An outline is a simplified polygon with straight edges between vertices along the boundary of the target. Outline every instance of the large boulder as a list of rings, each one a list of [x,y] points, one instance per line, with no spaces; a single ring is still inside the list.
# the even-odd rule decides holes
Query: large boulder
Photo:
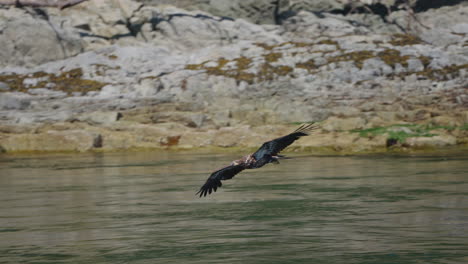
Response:
[[[69,28],[62,28],[48,20],[47,14],[32,14],[16,8],[0,9],[0,48],[0,68],[8,65],[21,66],[32,66],[50,61],[66,58],[80,53],[83,49],[82,42],[78,34]]]
[[[101,135],[92,132],[80,130],[69,130],[65,131],[49,131],[45,133],[35,134],[18,134],[9,136],[0,140],[0,147],[1,148],[8,152],[35,151],[87,151],[96,148],[102,147],[102,139]]]
[[[245,19],[253,23],[262,24],[275,24],[275,18],[280,6],[286,6],[289,4],[284,0],[275,1],[269,0],[177,0],[173,1],[163,0],[144,0],[143,2],[149,5],[162,5],[167,4],[176,6],[176,7],[192,11],[201,10],[220,17],[239,18]]]

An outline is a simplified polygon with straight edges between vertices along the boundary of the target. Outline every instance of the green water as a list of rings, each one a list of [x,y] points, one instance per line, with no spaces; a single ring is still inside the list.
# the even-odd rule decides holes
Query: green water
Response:
[[[293,159],[282,161],[280,165],[269,165],[257,170],[244,171],[208,198],[198,198],[195,194],[210,172],[239,157],[233,155],[144,152],[137,153],[31,156],[0,156],[0,263],[341,263],[401,264],[406,263],[468,263],[468,155],[444,157],[317,157],[295,154]]]

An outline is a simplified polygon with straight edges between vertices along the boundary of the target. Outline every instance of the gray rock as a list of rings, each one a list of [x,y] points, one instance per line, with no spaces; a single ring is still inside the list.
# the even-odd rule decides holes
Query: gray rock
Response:
[[[82,9],[69,9],[66,14],[51,11],[50,20],[54,24],[62,20],[63,31],[97,34],[99,30],[111,30],[116,25],[125,25],[126,30],[132,30],[132,34],[105,40],[94,49],[66,59],[53,61],[33,67],[5,67],[0,71],[0,75],[16,73],[25,88],[32,87],[43,81],[48,82],[44,88],[30,89],[26,99],[3,100],[0,115],[1,122],[39,123],[72,120],[78,116],[84,121],[96,125],[115,122],[115,115],[99,120],[83,117],[94,112],[123,112],[133,108],[150,107],[158,108],[165,104],[176,105],[176,108],[145,115],[144,120],[160,123],[174,122],[198,128],[243,124],[258,125],[322,120],[334,115],[345,119],[336,121],[336,127],[353,127],[351,121],[356,121],[357,127],[366,127],[371,117],[379,125],[400,121],[406,115],[394,114],[434,104],[443,109],[453,109],[464,106],[467,97],[463,95],[466,73],[463,69],[451,72],[442,69],[440,79],[430,76],[422,78],[410,71],[420,71],[422,66],[421,57],[433,70],[451,66],[468,64],[468,55],[462,45],[437,46],[422,42],[416,45],[399,46],[393,42],[395,36],[374,34],[373,28],[355,21],[349,16],[314,13],[303,11],[286,19],[282,25],[256,25],[242,19],[233,20],[198,11],[188,11],[168,6],[144,6],[131,4],[123,10],[101,17],[89,7],[93,5],[114,6],[115,0],[111,3],[85,3]],[[57,77],[73,70],[81,76],[70,80],[72,84],[100,82],[107,85],[83,94],[78,90],[69,94],[55,91],[60,83],[34,77],[37,72],[54,73]],[[91,43],[91,37],[83,35],[83,42]],[[403,110],[394,102],[404,102]],[[88,22],[89,28],[78,26]],[[119,44],[97,48],[114,42]],[[458,26],[457,31],[463,31],[464,26]],[[186,107],[196,101],[196,107]],[[73,23],[65,21],[68,15]],[[375,115],[374,111],[387,112]],[[408,61],[402,56],[410,56]],[[350,117],[359,119],[349,121]],[[83,17],[79,23],[79,15]]]
[[[91,149],[101,147],[102,145],[102,138],[100,134],[82,130],[76,130],[58,131],[52,130],[45,133],[35,134],[18,134],[8,137],[2,141],[2,146],[7,152],[22,151],[29,151],[33,150],[38,151],[87,151]]]
[[[203,124],[206,118],[207,117],[203,114],[199,113],[195,113],[195,114],[190,115],[190,118],[189,116],[191,123],[190,121],[189,126],[198,127],[202,127]]]
[[[417,16],[421,23],[427,27],[421,26],[418,22],[412,21],[413,32],[423,39],[423,41],[439,46],[444,46],[452,44],[462,44],[465,40],[463,33],[466,28],[466,14],[468,11],[468,5],[462,3],[454,6],[447,6],[439,8],[433,8],[422,13],[418,13]],[[405,15],[405,11],[400,14],[401,18],[396,20],[398,24],[402,26],[407,25],[407,20],[409,16]],[[452,34],[458,32],[459,30],[461,34]]]
[[[69,29],[64,29],[39,17],[34,17],[19,9],[11,8],[7,10],[0,9],[0,18],[3,23],[0,36],[0,45],[3,49],[0,49],[0,66],[15,65],[22,65],[31,66],[54,60],[66,58],[78,54],[83,48],[81,41],[77,33]]]
[[[31,97],[27,95],[19,93],[11,93],[4,92],[0,93],[0,109],[3,110],[24,110],[28,108],[30,106],[31,102]]]
[[[328,0],[292,0],[288,1],[288,5],[282,9],[286,9],[291,12],[298,12],[304,10],[304,11],[315,12],[325,12],[335,10],[342,10],[345,8],[346,2],[334,0],[326,1]]]
[[[274,1],[264,0],[211,0],[209,12],[216,15],[229,17],[236,18],[241,18],[246,19],[252,23],[261,24],[272,24],[276,23],[275,18],[275,10],[277,7]]]
[[[406,145],[413,147],[440,147],[451,146],[456,144],[456,139],[454,136],[448,135],[436,135],[438,136],[426,137],[415,137],[407,138],[405,142]]]
[[[408,71],[411,72],[418,72],[424,70],[424,66],[420,60],[415,58],[411,58],[407,60],[408,66]]]
[[[372,71],[374,72],[376,76],[381,75],[388,75],[393,73],[393,69],[383,61],[379,58],[371,58],[371,59],[364,60],[362,69],[365,71]]]
[[[222,127],[230,126],[231,122],[232,122],[230,116],[231,118],[231,113],[229,109],[222,109],[224,110],[213,111],[214,113],[211,117],[211,119],[215,126]]]
[[[338,15],[323,14],[323,16],[318,16],[310,12],[300,11],[297,15],[287,19],[283,22],[282,27],[286,30],[283,36],[298,40],[304,40],[301,36],[318,37],[322,35],[322,32],[327,32],[327,36],[339,36],[345,34],[368,33],[369,31],[365,26],[355,26],[349,21],[345,20],[342,16]]]
[[[154,96],[160,91],[163,89],[163,85],[162,85],[161,81],[160,81],[156,79],[147,78],[142,80],[141,80],[139,84],[135,85],[135,93],[138,95],[136,96],[147,97],[145,98]]]
[[[272,41],[277,42],[283,40],[279,36],[268,31],[260,25],[253,24],[241,19],[234,20],[213,16],[209,14],[194,11],[190,12],[172,7],[160,8],[149,8],[149,7],[140,11],[143,20],[151,24],[151,31],[147,33],[144,37],[154,43],[162,45],[171,45],[172,48],[189,49],[197,48],[208,45],[219,45],[228,44],[242,40],[250,40],[263,42]],[[153,34],[150,32],[156,32],[159,34]],[[146,12],[151,10],[153,12]]]
[[[363,118],[359,117],[354,117],[342,119],[342,118],[333,117],[329,117],[322,125],[322,129],[326,131],[346,131],[356,129],[361,129],[365,127],[366,122]]]
[[[359,115],[360,113],[359,109],[353,107],[345,106],[340,106],[335,108],[331,111],[334,116],[343,117],[354,117]]]
[[[9,91],[10,89],[9,85],[7,83],[1,82],[0,83],[0,92],[2,92]]]
[[[78,116],[74,118],[72,118],[80,121],[89,123],[95,125],[109,125],[119,120],[122,116],[122,114],[118,112],[106,112],[96,111],[98,112],[86,113]]]
[[[36,88],[34,89],[28,89],[28,93],[33,95],[49,97],[58,98],[65,98],[67,95],[68,94],[62,91],[57,91],[51,90],[44,88]]]

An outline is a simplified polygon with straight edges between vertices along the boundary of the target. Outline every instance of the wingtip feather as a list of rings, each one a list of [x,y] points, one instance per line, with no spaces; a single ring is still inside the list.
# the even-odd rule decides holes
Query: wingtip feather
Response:
[[[293,132],[301,132],[306,134],[309,135],[309,133],[320,128],[320,125],[319,125],[314,122],[315,123],[305,123],[303,124]]]

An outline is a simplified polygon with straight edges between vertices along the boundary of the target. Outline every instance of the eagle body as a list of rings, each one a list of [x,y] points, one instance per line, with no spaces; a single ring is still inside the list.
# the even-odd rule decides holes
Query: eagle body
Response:
[[[232,162],[229,166],[222,168],[212,173],[197,193],[201,197],[216,191],[218,187],[222,186],[221,181],[231,179],[237,174],[246,169],[255,169],[260,168],[269,163],[279,163],[279,159],[283,156],[278,155],[278,153],[298,139],[303,136],[308,136],[310,132],[319,128],[319,127],[313,124],[304,124],[293,132],[285,136],[266,142],[255,152]]]

